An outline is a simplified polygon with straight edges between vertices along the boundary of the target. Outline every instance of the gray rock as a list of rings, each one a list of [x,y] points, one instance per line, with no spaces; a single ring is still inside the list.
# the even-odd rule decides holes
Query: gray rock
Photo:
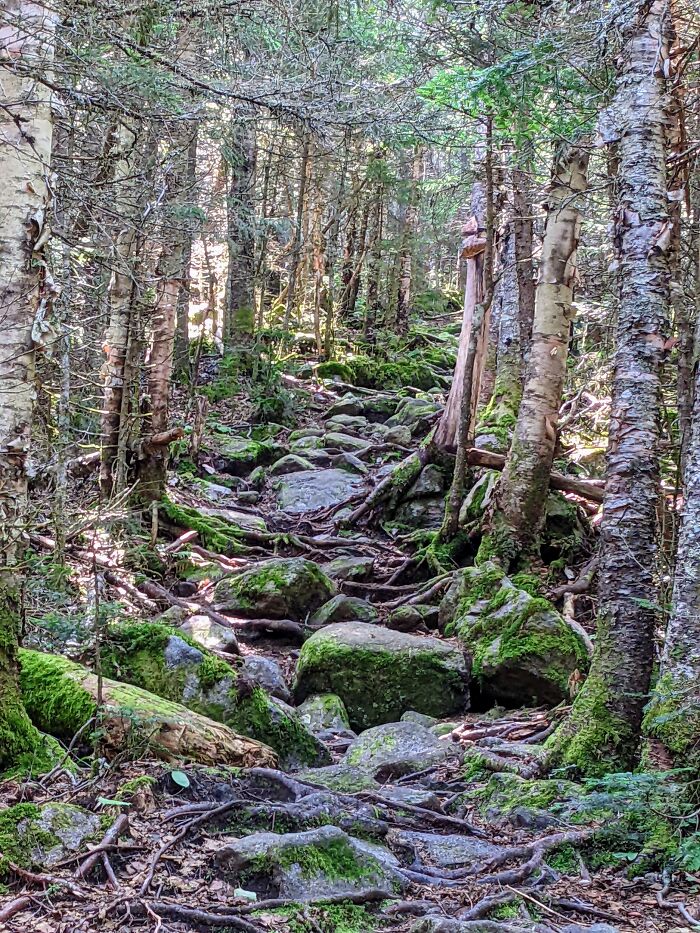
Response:
[[[467,867],[482,864],[502,852],[502,847],[469,835],[459,834],[440,835],[429,833],[399,830],[394,837],[398,844],[417,848],[424,863],[432,866],[449,869]]]
[[[410,488],[407,493],[406,498],[413,499],[422,498],[439,495],[445,490],[445,474],[441,467],[434,464],[428,464],[423,469],[417,479]]]
[[[478,449],[490,451],[496,453],[507,453],[508,449],[508,443],[501,437],[492,433],[486,432],[475,437],[474,443],[474,447]]]
[[[266,475],[265,467],[259,466],[252,470],[247,480],[251,487],[257,489],[261,489],[265,483]]]
[[[297,712],[302,721],[314,734],[321,732],[334,731],[347,731],[350,727],[346,709],[341,699],[332,693],[310,697],[299,706]]]
[[[430,628],[437,628],[439,613],[439,607],[418,605],[405,605],[392,610],[386,622],[387,627],[399,631],[412,632],[420,626]]]
[[[393,521],[413,529],[417,528],[431,530],[438,530],[441,526],[444,517],[445,503],[443,497],[430,497],[419,499],[413,499],[405,501],[401,504],[394,514]]]
[[[281,478],[276,482],[278,507],[285,512],[298,514],[336,506],[360,492],[363,487],[363,482],[361,478],[341,469],[303,471]]]
[[[197,483],[197,487],[206,498],[213,502],[228,498],[232,495],[232,491],[229,487],[200,479]]]
[[[225,578],[217,583],[213,593],[217,610],[250,617],[290,619],[302,621],[336,593],[335,584],[325,575],[317,564],[302,558],[265,560],[253,568],[233,577]]]
[[[372,791],[394,802],[423,807],[438,812],[442,811],[439,798],[432,792],[420,787],[380,783],[356,767],[341,763],[324,767],[307,769],[297,775],[301,780],[320,785],[338,793],[351,794],[363,791]]]
[[[164,650],[164,659],[167,666],[172,669],[186,668],[191,666],[200,664],[204,657],[203,653],[178,636],[174,635],[169,638]]]
[[[433,638],[425,638],[389,630],[383,627],[364,622],[347,622],[327,626],[312,635],[302,647],[296,673],[295,692],[298,703],[311,695],[330,692],[339,695],[345,704],[353,728],[362,729],[383,723],[398,721],[402,713],[409,709],[439,717],[449,716],[465,709],[468,701],[468,673],[463,653],[444,641]]]
[[[429,729],[437,724],[438,720],[434,717],[429,716],[412,710],[409,710],[402,714],[400,721],[412,723],[423,727]]]
[[[305,455],[307,451],[322,448],[323,446],[323,442],[321,437],[314,435],[306,435],[297,439],[290,444],[290,451],[293,453],[300,453]]]
[[[323,446],[327,449],[337,449],[343,451],[353,452],[364,451],[370,446],[371,442],[361,438],[338,432],[327,432],[323,438]]]
[[[334,416],[325,423],[326,430],[331,432],[347,430],[352,430],[361,433],[369,428],[369,422],[364,416],[355,416],[343,414],[339,414]]]
[[[405,397],[399,404],[394,415],[389,418],[386,423],[389,427],[406,426],[410,428],[412,436],[425,434],[434,420],[434,416],[442,410],[442,406],[434,402],[418,398]]]
[[[359,621],[364,622],[375,622],[378,618],[378,613],[375,607],[367,601],[360,598],[339,594],[319,608],[309,619],[309,625],[313,628],[319,628],[333,623]]]
[[[367,475],[369,471],[366,465],[355,455],[347,451],[343,451],[333,457],[333,464],[335,468],[345,470],[351,473],[362,475]]]
[[[369,729],[359,735],[348,749],[342,763],[370,774],[379,782],[426,769],[442,762],[453,754],[457,754],[457,747],[448,742],[439,740],[427,729],[410,721],[386,724]]]
[[[385,442],[402,446],[406,446],[410,445],[412,436],[410,427],[403,425],[398,425],[387,429],[384,435]]]
[[[299,439],[311,436],[316,437],[320,437],[323,435],[324,431],[319,428],[314,428],[309,427],[300,429],[290,432],[289,441],[293,442]]]
[[[254,531],[267,532],[267,527],[263,518],[249,513],[227,508],[200,507],[198,511],[207,516],[214,517],[222,519],[246,530]]]
[[[86,842],[94,840],[101,834],[99,816],[80,807],[66,803],[42,804],[37,815],[27,817],[17,822],[16,831],[19,839],[26,839],[31,847],[30,855],[32,865],[50,867],[70,855],[85,848]],[[11,815],[12,807],[4,812]]]
[[[361,580],[367,577],[372,572],[374,565],[374,559],[366,556],[340,556],[326,564],[322,565],[322,568],[327,575],[333,579],[340,580]]]
[[[235,436],[229,436],[221,438],[217,437],[218,450],[214,454],[214,465],[217,470],[235,476],[243,476],[250,472],[254,467],[261,465],[268,465],[278,459],[286,453],[285,449],[273,440],[261,441]]]
[[[292,697],[279,665],[273,659],[252,655],[246,655],[238,672],[245,674],[254,682],[258,684],[270,694],[287,703],[291,703]]]
[[[326,897],[374,888],[391,893],[404,885],[397,858],[385,847],[354,838],[335,826],[326,825],[305,832],[280,835],[273,833],[258,833],[246,836],[221,850],[216,857],[218,867],[236,883],[265,894],[294,900]]]
[[[231,630],[204,615],[194,615],[182,622],[179,627],[182,632],[207,649],[229,653],[236,654],[236,638]]]
[[[289,454],[274,463],[269,469],[269,475],[276,476],[296,472],[313,469],[314,465],[307,459],[294,454]]]
[[[260,493],[254,490],[245,490],[238,492],[237,497],[238,501],[244,504],[255,505],[260,501],[261,497]]]
[[[335,457],[325,450],[320,448],[318,449],[308,449],[303,452],[303,457],[311,463],[314,468],[323,468],[332,466]]]
[[[357,416],[362,414],[363,408],[363,400],[350,393],[346,393],[341,399],[329,408],[326,414],[326,419],[331,419],[339,415],[344,415]]]

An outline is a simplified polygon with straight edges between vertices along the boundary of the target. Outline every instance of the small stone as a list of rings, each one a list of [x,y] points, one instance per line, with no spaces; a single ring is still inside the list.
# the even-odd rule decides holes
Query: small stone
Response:
[[[313,628],[317,628],[334,623],[358,621],[363,622],[375,622],[378,618],[378,613],[374,606],[367,601],[360,598],[347,596],[343,594],[339,594],[319,608],[309,619],[309,625]]]
[[[344,451],[339,454],[335,455],[333,459],[333,464],[335,468],[345,470],[351,473],[362,475],[367,475],[369,471],[366,465],[355,455],[346,451]]]
[[[326,418],[331,420],[334,416],[341,415],[347,415],[356,416],[362,414],[363,406],[362,400],[358,398],[351,393],[347,393],[327,411]]]
[[[397,425],[386,430],[384,437],[385,443],[395,444],[401,446],[406,446],[410,445],[412,437],[410,427],[402,425]]]
[[[439,613],[439,607],[416,605],[417,606],[406,605],[399,607],[391,612],[386,622],[387,627],[393,630],[408,632],[413,631],[420,627],[429,628],[437,628]]]
[[[260,493],[254,490],[245,490],[238,493],[237,498],[241,503],[248,505],[256,505],[260,500]]]
[[[280,667],[275,661],[269,658],[253,655],[249,655],[244,658],[239,671],[243,673],[273,696],[278,698],[286,703],[290,703],[292,698]]]
[[[210,482],[200,479],[197,483],[198,488],[207,499],[214,502],[231,497],[232,491],[229,487]]]

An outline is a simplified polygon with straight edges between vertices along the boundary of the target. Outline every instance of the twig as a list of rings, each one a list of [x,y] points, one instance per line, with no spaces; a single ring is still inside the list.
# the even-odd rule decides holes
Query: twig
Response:
[[[13,873],[27,881],[46,886],[56,885],[64,887],[76,898],[83,899],[87,896],[86,891],[68,880],[52,874],[42,873],[35,873],[25,869],[11,862],[6,862],[7,868]]]
[[[74,876],[80,879],[85,878],[100,860],[107,847],[115,844],[122,833],[128,826],[128,814],[120,814],[104,835],[99,845],[93,850],[76,870]]]

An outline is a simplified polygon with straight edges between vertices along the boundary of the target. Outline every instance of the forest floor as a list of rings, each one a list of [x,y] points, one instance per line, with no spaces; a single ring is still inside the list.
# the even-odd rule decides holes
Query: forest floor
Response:
[[[438,741],[442,751],[419,765],[409,750],[353,789],[328,788],[319,770],[235,769],[184,763],[178,767],[153,760],[100,760],[72,771],[61,768],[47,777],[0,782],[0,805],[72,803],[100,816],[100,832],[90,840],[64,844],[59,857],[30,869],[1,862],[0,930],[47,933],[141,929],[168,931],[217,929],[317,933],[375,931],[572,931],[688,931],[700,906],[700,879],[685,871],[674,874],[672,892],[660,865],[645,868],[634,852],[621,852],[607,864],[596,856],[596,838],[610,814],[583,823],[542,802],[533,808],[531,792],[542,746],[537,742],[565,711],[562,705],[553,709],[487,710],[453,715]],[[259,491],[245,480],[214,491],[181,468],[172,474],[168,493],[177,504],[205,510],[215,505],[223,521],[227,509],[252,518],[254,533],[245,539],[252,552],[216,561],[189,553],[198,570],[196,587],[183,587],[172,569],[191,539],[176,550],[172,544],[187,528],[161,525],[160,555],[167,569],[158,582],[194,611],[215,604],[215,579],[207,570],[236,574],[274,556],[299,556],[323,566],[340,557],[369,562],[362,579],[337,579],[339,593],[369,600],[382,626],[398,602],[408,602],[431,575],[412,576],[409,548],[385,529],[369,526],[342,532],[337,516],[362,500],[386,470],[386,456],[395,461],[417,446],[420,431],[394,441],[377,439],[360,420],[344,425],[340,448],[328,448],[328,413],[349,392],[362,399],[397,401],[396,394],[290,379],[287,384],[306,399],[296,426],[325,441],[309,448],[317,472],[349,468],[351,495],[320,482],[292,512],[280,507],[278,482],[268,475]],[[95,566],[84,560],[84,542],[70,556],[72,594],[58,607],[46,582],[31,586],[29,644],[83,660],[89,652],[74,625],[67,636],[56,620],[75,620],[94,596]],[[220,442],[251,435],[245,394],[211,404],[197,467],[198,478],[220,482]],[[300,647],[302,624],[278,631],[231,616],[242,656],[274,660],[291,688]],[[115,558],[112,582],[100,580],[102,600],[133,621],[153,618],[148,601],[168,602],[143,593],[144,575]],[[242,837],[262,832],[295,834],[291,858],[264,848],[248,863],[235,848]],[[332,763],[342,762],[355,738],[350,729],[322,733]],[[522,784],[506,804],[485,794],[501,779]],[[109,535],[98,545],[93,535],[90,546],[114,557],[117,545]],[[74,496],[92,497],[93,478],[75,482]],[[488,764],[485,771],[467,767],[476,748]],[[354,854],[350,866],[338,852],[349,836]],[[286,452],[290,445],[288,428],[272,438]],[[420,625],[410,633],[416,638],[443,637]],[[327,846],[336,860],[315,855]]]

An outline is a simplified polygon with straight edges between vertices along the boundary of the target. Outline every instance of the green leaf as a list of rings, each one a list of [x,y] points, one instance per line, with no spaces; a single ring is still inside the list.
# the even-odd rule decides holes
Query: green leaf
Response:
[[[183,772],[179,770],[175,770],[171,772],[170,776],[174,783],[179,786],[183,788],[188,788],[190,785],[190,781],[187,775]]]
[[[127,807],[131,806],[130,802],[113,799],[102,797],[97,797],[97,804],[103,806],[122,806]]]

